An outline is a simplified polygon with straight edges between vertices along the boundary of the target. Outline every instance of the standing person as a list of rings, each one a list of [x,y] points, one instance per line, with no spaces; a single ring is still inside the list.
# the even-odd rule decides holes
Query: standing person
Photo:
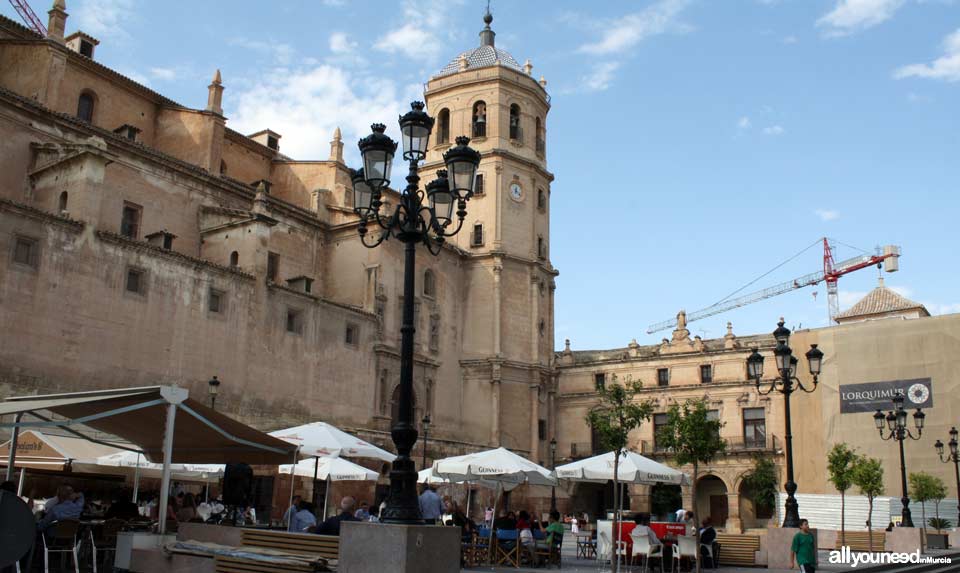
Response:
[[[291,499],[291,505],[286,511],[282,519],[283,523],[287,526],[289,531],[293,530],[288,528],[292,525],[292,519],[295,514],[299,511],[299,504],[302,499],[302,497],[298,495],[294,495]]]
[[[570,519],[571,533],[576,536],[579,532],[579,523],[575,514],[570,514]]]
[[[433,486],[427,484],[419,498],[419,503],[422,517],[426,524],[431,525],[436,523],[443,513],[443,509],[440,497],[437,494]]]
[[[681,507],[675,512],[676,519],[676,522],[680,523],[684,523],[685,521],[686,513],[687,513],[685,509]]]
[[[494,517],[493,506],[489,506],[485,509],[484,516],[484,522],[487,527],[492,527]]]
[[[809,523],[807,519],[800,519],[800,531],[796,533],[792,541],[791,550],[791,570],[797,563],[801,573],[813,573],[816,568],[816,563],[815,540],[813,535],[809,530]]]
[[[686,511],[684,516],[685,532],[685,536],[694,536],[696,533],[696,525],[695,516],[694,512],[690,511]]]

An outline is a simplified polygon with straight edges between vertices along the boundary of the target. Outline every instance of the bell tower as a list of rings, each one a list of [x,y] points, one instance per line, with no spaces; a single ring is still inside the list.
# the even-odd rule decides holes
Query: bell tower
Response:
[[[530,60],[521,66],[510,53],[496,47],[492,13],[485,13],[477,47],[460,53],[426,83],[425,102],[436,120],[424,168],[442,168],[442,155],[461,134],[471,138],[470,146],[481,152],[476,194],[470,201],[462,230],[449,240],[465,254],[463,268],[469,296],[464,302],[462,348],[464,379],[492,385],[491,408],[494,419],[490,443],[528,451],[532,460],[541,462],[552,433],[550,411],[553,383],[553,297],[556,272],[550,262],[550,187],[554,177],[546,168],[546,120],[551,104],[544,79],[534,80]]]

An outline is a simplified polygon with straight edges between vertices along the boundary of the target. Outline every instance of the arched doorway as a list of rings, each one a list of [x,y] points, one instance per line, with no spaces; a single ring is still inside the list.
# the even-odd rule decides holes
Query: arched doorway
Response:
[[[729,514],[727,488],[722,479],[713,475],[707,475],[699,479],[697,486],[697,500],[695,506],[695,518],[698,524],[707,516],[711,517],[714,526],[718,528],[724,527]]]

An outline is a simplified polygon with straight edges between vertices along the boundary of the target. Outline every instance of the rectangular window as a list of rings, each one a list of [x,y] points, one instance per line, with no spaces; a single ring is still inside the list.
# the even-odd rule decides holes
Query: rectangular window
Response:
[[[653,415],[654,441],[654,451],[664,451],[666,448],[661,445],[661,440],[660,438],[661,430],[667,426],[668,422],[668,415],[665,413],[659,413]]]
[[[537,255],[539,259],[545,259],[545,245],[543,237],[538,237],[537,244]]]
[[[33,268],[37,268],[39,260],[39,244],[37,240],[32,238],[20,236],[16,236],[14,241],[13,258],[13,262],[21,265],[25,265]]]
[[[144,270],[133,268],[128,268],[126,273],[125,290],[128,292],[143,295],[145,291],[146,281],[146,275]]]
[[[278,282],[280,258],[279,254],[272,252],[268,252],[267,277],[268,281],[273,282]]]
[[[221,313],[224,311],[225,293],[219,290],[211,288],[208,294],[208,311],[212,313]]]
[[[666,368],[658,368],[657,371],[657,378],[658,386],[664,387],[669,385],[669,370]]]
[[[79,53],[84,56],[88,58],[93,58],[94,48],[94,44],[88,41],[81,39],[80,44],[80,48]]]
[[[302,311],[296,309],[288,308],[286,315],[286,328],[287,332],[295,334],[302,334],[303,327],[302,322]]]
[[[700,365],[700,373],[701,383],[710,383],[713,381],[712,376],[712,365]]]
[[[714,422],[719,421],[720,417],[719,414],[719,410],[707,410],[707,420]],[[719,426],[716,430],[716,435],[719,435],[720,431]]]
[[[278,150],[279,146],[279,142],[277,137],[272,136],[268,135],[267,140],[267,147],[274,150]]]
[[[347,324],[345,332],[345,344],[354,346],[358,344],[358,327],[353,324]]]
[[[605,388],[605,373],[596,373],[594,376],[595,389],[599,391]]]
[[[484,241],[483,232],[483,224],[474,224],[473,231],[471,237],[471,246],[477,247],[482,246]]]
[[[748,448],[764,448],[766,444],[765,413],[764,408],[746,408],[742,410],[743,418],[743,424],[744,446]]]
[[[121,230],[120,234],[125,237],[132,239],[138,239],[141,223],[142,207],[132,203],[124,202],[122,213]]]
[[[542,441],[546,439],[546,433],[547,435],[546,426],[546,420],[538,419],[538,439]]]
[[[484,178],[482,173],[477,173],[476,176],[474,190],[474,195],[482,195],[484,192]]]

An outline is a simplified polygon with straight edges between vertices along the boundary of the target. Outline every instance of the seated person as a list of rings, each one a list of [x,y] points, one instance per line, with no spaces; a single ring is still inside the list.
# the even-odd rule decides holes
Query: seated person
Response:
[[[290,520],[288,526],[288,531],[293,532],[307,532],[309,528],[316,526],[316,518],[314,514],[315,506],[310,502],[298,498],[295,512],[290,516]]]
[[[341,523],[344,521],[358,521],[354,515],[354,508],[355,502],[354,498],[350,496],[345,496],[340,503],[340,514],[329,518],[315,528],[315,533],[323,535],[328,535],[339,536]]]
[[[466,516],[460,508],[456,501],[450,499],[445,502],[445,508],[447,512],[451,517],[449,525],[457,526],[461,528],[462,537],[467,538],[472,534],[475,529],[475,524],[470,520]]]
[[[104,515],[104,519],[116,519],[129,520],[136,519],[140,517],[138,505],[131,501],[132,493],[126,489],[121,489],[116,494],[111,504]]]
[[[547,537],[546,541],[549,546],[561,540],[564,534],[564,528],[560,521],[560,515],[558,511],[551,511],[549,515],[549,522],[545,530]]]
[[[704,559],[708,557],[706,548],[708,547],[712,549],[717,537],[717,533],[712,524],[712,519],[708,516],[703,520],[701,529],[700,530],[700,552]],[[712,561],[709,565],[714,568]]]
[[[651,546],[663,545],[656,534],[650,526],[650,518],[649,514],[641,513],[636,516],[634,520],[637,525],[630,534],[633,537],[647,536]]]
[[[499,517],[493,522],[494,529],[501,530],[517,530],[517,522],[514,516],[513,512],[505,512],[501,511]]]
[[[68,485],[64,485],[58,488],[58,493],[53,504],[48,501],[47,507],[49,507],[44,516],[38,523],[38,529],[45,532],[54,522],[65,520],[79,520],[84,507],[84,494],[77,492],[75,493],[72,487]]]

